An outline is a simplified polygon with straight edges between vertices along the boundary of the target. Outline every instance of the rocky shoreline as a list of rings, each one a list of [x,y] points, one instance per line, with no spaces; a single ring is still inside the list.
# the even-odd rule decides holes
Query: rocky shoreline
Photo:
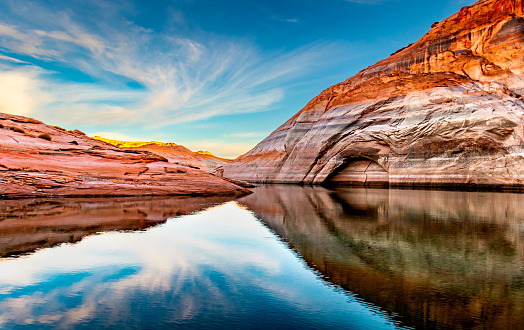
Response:
[[[195,196],[241,196],[252,193],[248,190],[206,172],[186,166],[170,163],[166,158],[147,151],[121,149],[100,141],[93,140],[79,131],[68,131],[56,126],[50,126],[34,119],[0,113],[0,199],[43,197],[159,196],[178,196],[182,195]]]

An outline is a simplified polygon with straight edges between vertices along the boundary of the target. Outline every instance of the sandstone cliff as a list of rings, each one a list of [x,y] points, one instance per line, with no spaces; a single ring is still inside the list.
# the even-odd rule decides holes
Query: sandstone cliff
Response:
[[[127,196],[150,195],[243,195],[250,192],[247,190],[203,171],[176,164],[171,164],[163,157],[143,150],[124,150],[90,138],[78,131],[67,131],[61,128],[47,125],[34,119],[0,113],[0,198],[76,196]]]
[[[207,172],[212,172],[217,168],[232,161],[231,159],[226,159],[218,157],[206,151],[200,151],[194,152],[183,146],[173,143],[166,143],[154,141],[148,142],[133,142],[113,140],[97,136],[93,137],[93,139],[103,141],[120,148],[131,150],[139,150],[148,151],[164,157],[170,162],[199,168]]]
[[[437,24],[421,39],[343,82],[328,88],[248,153],[238,158],[236,162],[224,166],[224,176],[253,182],[375,184],[397,186],[407,185],[452,186],[521,187],[524,183],[524,103],[522,97],[524,90],[524,2],[520,0],[481,0]]]

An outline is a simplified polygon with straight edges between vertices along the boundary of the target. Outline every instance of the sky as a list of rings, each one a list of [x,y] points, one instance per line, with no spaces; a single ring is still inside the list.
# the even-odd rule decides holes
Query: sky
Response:
[[[26,116],[69,129],[79,129],[90,136],[98,135],[118,140],[175,142],[194,150],[207,150],[219,156],[234,158],[248,151],[298,111],[323,90],[350,77],[424,35],[434,22],[443,20],[464,6],[473,4],[475,0],[261,0],[111,0],[0,0],[0,112]]]

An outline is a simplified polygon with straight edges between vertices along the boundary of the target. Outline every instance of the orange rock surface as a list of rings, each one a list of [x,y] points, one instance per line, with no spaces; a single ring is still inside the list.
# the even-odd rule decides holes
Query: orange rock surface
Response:
[[[19,116],[0,114],[0,194],[1,198],[76,196],[128,196],[151,195],[231,195],[235,196],[247,194],[249,191],[203,171],[171,163],[164,157],[142,150],[121,149],[100,141],[89,138],[79,131],[67,131],[61,128],[47,125],[34,119]]]
[[[148,151],[164,157],[170,162],[195,167],[211,173],[217,168],[232,161],[231,159],[220,158],[207,151],[200,151],[194,152],[183,146],[175,143],[166,143],[154,141],[148,142],[135,142],[112,140],[97,136],[93,137],[93,139],[99,140],[121,148],[132,150],[139,150]]]
[[[311,183],[329,183],[335,177],[338,184],[343,177],[347,184],[405,186],[498,187],[519,188],[524,185],[524,96],[524,4],[522,0],[481,0],[433,26],[430,31],[419,40],[343,82],[328,88],[310,102],[300,111],[249,152],[223,168],[223,176],[256,182]],[[370,162],[370,170],[362,166],[366,161]]]

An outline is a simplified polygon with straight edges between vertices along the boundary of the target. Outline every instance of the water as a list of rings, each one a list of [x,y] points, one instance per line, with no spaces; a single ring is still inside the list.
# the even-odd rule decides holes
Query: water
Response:
[[[0,327],[8,329],[29,328],[221,328],[384,329],[415,328],[512,329],[524,323],[524,196],[519,194],[428,191],[347,189],[328,190],[320,187],[266,186],[257,188],[254,194],[238,200],[195,198],[76,199],[17,201],[0,201]]]

